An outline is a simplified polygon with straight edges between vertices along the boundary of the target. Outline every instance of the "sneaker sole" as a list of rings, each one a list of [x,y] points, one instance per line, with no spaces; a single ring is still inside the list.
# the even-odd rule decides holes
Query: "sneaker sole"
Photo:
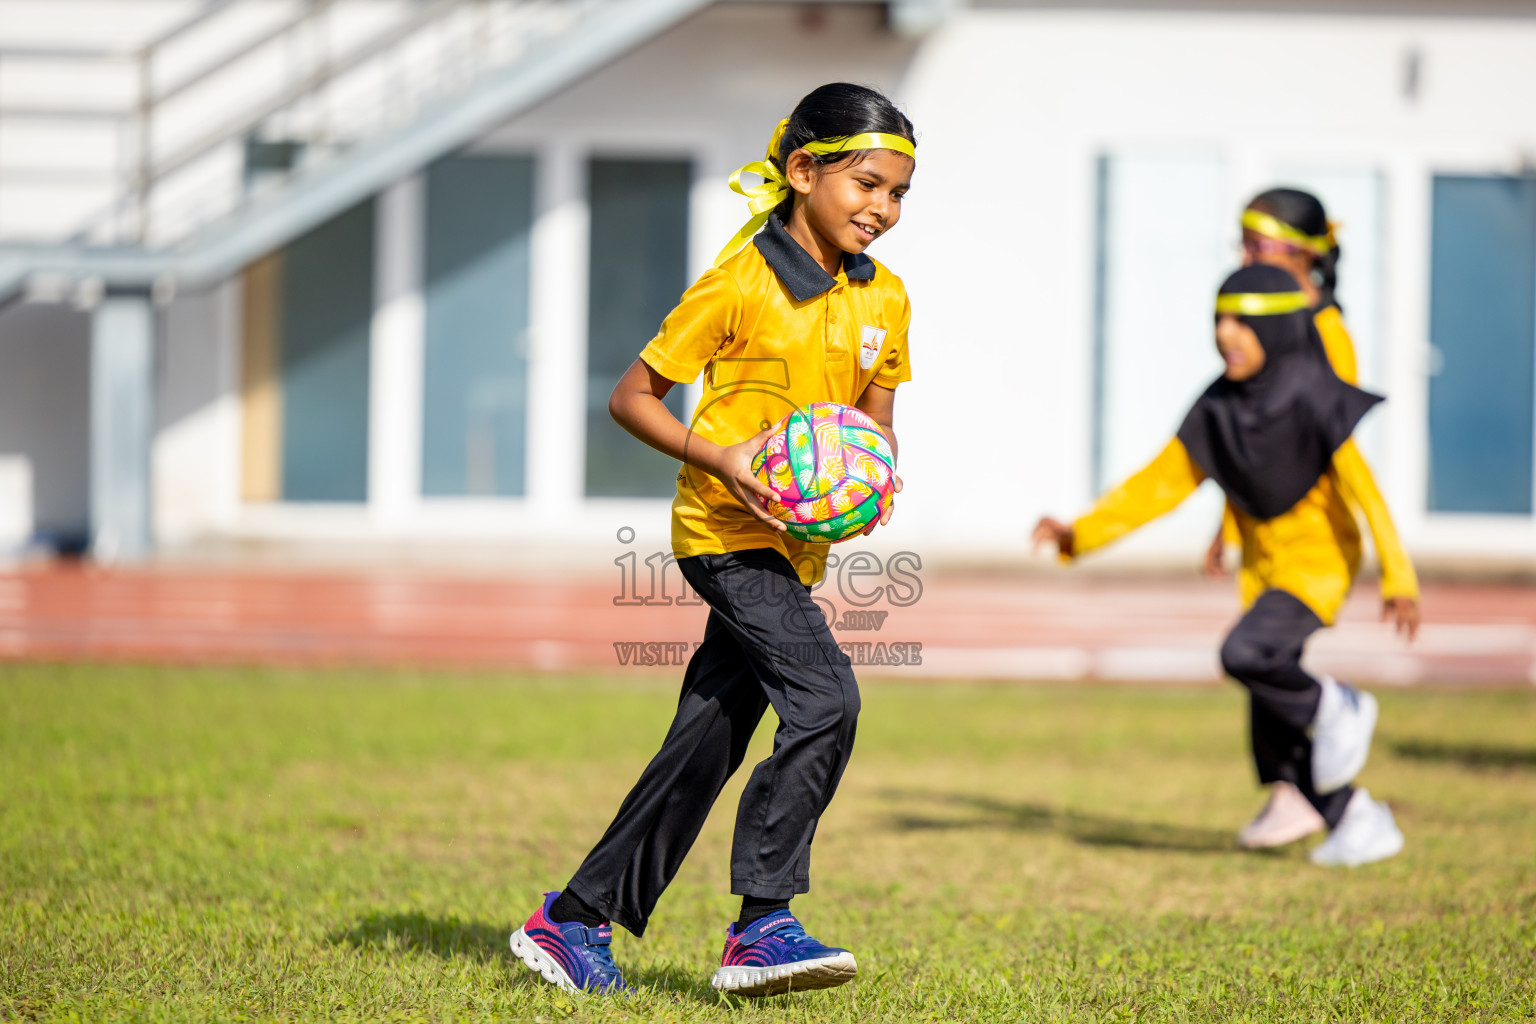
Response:
[[[574,993],[580,991],[574,982],[555,959],[526,934],[524,928],[520,928],[510,936],[510,946],[512,953],[530,969],[547,981],[565,991]]]
[[[1317,777],[1314,764],[1314,785],[1319,795],[1325,795],[1336,791],[1351,783],[1363,769],[1368,760],[1375,727],[1379,713],[1379,704],[1370,693],[1360,692],[1359,697],[1363,715],[1366,720],[1357,756],[1343,766],[1335,776],[1325,779]]]
[[[1239,833],[1237,840],[1239,847],[1246,850],[1254,850],[1269,849],[1289,845],[1314,834],[1325,830],[1326,826],[1319,817],[1318,822],[1296,827],[1288,830],[1263,833],[1252,835]]]
[[[844,952],[836,956],[788,964],[763,967],[723,966],[717,970],[711,981],[712,988],[725,993],[751,997],[775,995],[789,992],[833,988],[853,980],[857,974],[856,960],[851,953]]]
[[[1363,851],[1358,851],[1347,857],[1336,859],[1316,856],[1321,847],[1309,858],[1314,865],[1329,867],[1358,867],[1391,858],[1401,852],[1404,847],[1404,838],[1400,830],[1392,836],[1385,839],[1371,848]]]

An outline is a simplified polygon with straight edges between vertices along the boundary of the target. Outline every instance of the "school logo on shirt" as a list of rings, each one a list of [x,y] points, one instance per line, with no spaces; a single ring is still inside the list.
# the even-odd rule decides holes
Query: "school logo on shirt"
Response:
[[[884,343],[887,334],[887,330],[866,325],[862,325],[862,335],[860,353],[860,365],[862,369],[867,370],[873,366]]]

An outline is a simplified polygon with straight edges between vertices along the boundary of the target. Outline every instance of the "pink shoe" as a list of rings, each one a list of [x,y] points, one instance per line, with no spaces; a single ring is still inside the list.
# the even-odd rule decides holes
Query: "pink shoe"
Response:
[[[1327,824],[1294,784],[1282,781],[1273,784],[1268,802],[1256,818],[1238,833],[1238,844],[1245,849],[1259,849],[1283,846],[1325,829]]]

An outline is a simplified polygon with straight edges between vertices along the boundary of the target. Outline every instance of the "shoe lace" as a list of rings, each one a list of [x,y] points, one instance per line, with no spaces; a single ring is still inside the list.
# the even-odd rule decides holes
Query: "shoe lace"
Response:
[[[789,945],[797,945],[815,942],[798,922],[793,922],[776,929],[773,935]]]
[[[612,976],[619,976],[620,972],[612,954],[611,947],[607,945],[588,945],[586,949],[587,957],[600,974]]]

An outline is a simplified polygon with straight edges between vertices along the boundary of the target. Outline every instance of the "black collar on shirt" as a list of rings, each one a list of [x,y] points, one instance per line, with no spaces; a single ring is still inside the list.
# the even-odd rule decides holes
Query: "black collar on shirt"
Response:
[[[832,288],[837,282],[800,244],[791,237],[777,217],[770,214],[764,230],[755,235],[754,242],[767,262],[798,303],[820,295]],[[875,261],[862,254],[845,253],[843,267],[847,278],[851,280],[871,280],[875,274]]]

